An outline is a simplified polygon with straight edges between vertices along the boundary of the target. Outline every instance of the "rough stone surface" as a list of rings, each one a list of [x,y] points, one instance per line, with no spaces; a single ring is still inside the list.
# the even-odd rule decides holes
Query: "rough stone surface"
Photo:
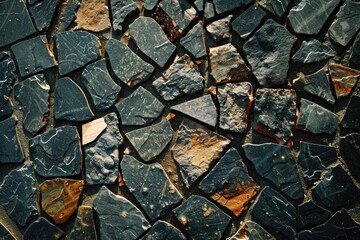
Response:
[[[79,0],[68,0],[62,5],[63,9],[60,13],[60,20],[58,28],[59,31],[63,31],[67,30],[74,21],[76,16],[76,13],[79,7],[80,7],[80,3]]]
[[[237,8],[244,7],[250,3],[254,1],[252,0],[239,0],[235,1],[231,0],[213,0],[213,4],[215,5],[216,12],[219,14],[232,10]]]
[[[142,240],[150,240],[163,239],[180,240],[184,240],[186,239],[180,230],[179,230],[172,225],[166,222],[160,220],[155,223],[147,234],[141,238],[139,239]]]
[[[322,44],[321,42],[316,39],[312,39],[308,41],[303,41],[299,49],[294,55],[292,58],[293,61],[298,63],[302,63],[304,64],[317,62],[328,59],[333,57],[337,54],[334,50],[327,46]]]
[[[88,30],[94,32],[99,32],[107,29],[111,27],[108,6],[108,0],[95,0],[97,1],[89,0],[81,0],[80,8],[78,10],[76,15],[76,19],[77,29],[81,29]]]
[[[15,117],[11,117],[7,119],[0,122],[0,133],[1,131],[0,138],[0,163],[19,163],[23,161],[24,157],[23,152],[20,145],[16,130],[17,119]]]
[[[50,240],[55,240],[60,239],[60,237],[65,233],[55,225],[49,222],[46,218],[42,217],[41,217],[35,221],[29,225],[29,226],[25,231],[23,235],[23,239],[26,240],[41,240],[45,239]]]
[[[354,64],[358,66],[360,66],[360,33],[358,33],[354,42],[351,50],[350,61]]]
[[[360,101],[360,96],[353,94],[355,95],[352,95],[349,102],[348,103],[345,114],[341,121],[340,125],[342,128],[353,129],[360,129],[360,111],[359,107]]]
[[[174,26],[183,30],[187,28],[189,25],[194,19],[196,15],[196,11],[187,1],[179,0],[163,0],[160,2],[160,6],[164,11],[173,21]]]
[[[213,4],[209,2],[205,2],[204,17],[209,20],[210,19],[214,17],[215,15],[214,5]]]
[[[92,240],[97,239],[96,233],[96,229],[95,224],[93,218],[93,211],[92,207],[86,206],[79,206],[76,220],[74,225],[72,229],[68,235],[67,234],[66,240],[78,239],[87,240]]]
[[[273,20],[269,19],[244,45],[244,51],[251,66],[253,74],[254,74],[261,86],[268,87],[272,87],[285,84],[287,79],[287,74],[289,66],[290,52],[297,38],[291,35],[285,27],[277,23]]]
[[[335,90],[336,96],[338,99],[350,95],[351,92],[360,77],[360,71],[335,63],[330,63],[329,66],[329,70],[332,82]]]
[[[147,11],[152,11],[156,6],[158,4],[159,0],[145,0],[144,7]]]
[[[319,206],[311,200],[309,200],[299,205],[297,209],[298,228],[301,229],[308,229],[321,224],[328,220],[332,215],[331,212]]]
[[[113,30],[117,32],[122,32],[123,30],[123,24],[126,18],[133,13],[138,10],[137,7],[136,3],[132,0],[110,0],[111,9],[112,21]],[[145,9],[148,4],[149,0],[145,3]]]
[[[255,222],[250,221],[246,221],[240,228],[237,232],[236,234],[229,238],[229,240],[241,240],[245,239],[258,240],[265,240],[263,239],[271,240],[275,240],[275,238],[271,236],[268,232]]]
[[[265,17],[266,13],[259,7],[255,5],[253,5],[246,10],[235,19],[231,24],[232,28],[240,37],[244,39],[251,35],[260,24],[263,18]]]
[[[360,153],[360,134],[356,133],[351,133],[341,138],[340,143],[340,153],[343,159],[347,165],[351,174],[354,177],[359,181],[360,181],[360,163],[359,159]]]
[[[0,59],[0,118],[6,116],[10,115],[12,113],[13,109],[12,105],[10,101],[10,96],[13,84],[14,84],[15,80],[15,64],[13,60],[7,55],[4,55],[4,57]]]
[[[198,22],[187,34],[187,35],[180,40],[180,44],[191,54],[196,58],[200,58],[205,56],[206,55],[206,51],[204,42],[203,37],[203,26],[201,22]]]
[[[221,41],[227,39],[229,39],[231,35],[230,34],[230,22],[233,16],[232,15],[228,15],[228,16],[224,18],[211,23],[212,24],[207,25],[206,29],[207,31],[212,37],[216,42]]]
[[[34,20],[35,25],[38,31],[41,31],[49,28],[50,24],[56,9],[58,1],[56,0],[40,0],[33,3],[35,4],[30,4],[29,10]]]
[[[283,17],[283,16],[289,5],[290,1],[291,0],[260,0],[259,3],[259,5],[265,8],[275,15],[276,16],[280,18]]]

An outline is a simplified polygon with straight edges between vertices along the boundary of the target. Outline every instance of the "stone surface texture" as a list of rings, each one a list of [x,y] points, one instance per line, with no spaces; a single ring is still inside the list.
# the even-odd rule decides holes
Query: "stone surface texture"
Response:
[[[203,33],[203,26],[201,22],[198,22],[187,34],[187,35],[180,40],[180,44],[196,58],[200,58],[205,56],[206,54],[206,49],[204,44]]]
[[[19,163],[23,161],[24,157],[22,149],[19,140],[16,130],[17,120],[14,116],[0,122],[0,133],[1,131],[0,140],[1,144],[0,145],[0,163]]]
[[[94,32],[99,32],[110,28],[110,20],[108,6],[108,0],[95,0],[97,1],[89,0],[81,0],[81,3],[76,15],[76,28],[81,29],[88,30]]]
[[[9,55],[5,54],[3,58],[0,59],[0,118],[11,114],[13,110],[12,104],[10,100],[11,91],[13,87],[13,85],[15,81],[15,64],[13,60],[11,59]]]
[[[92,207],[86,206],[82,205],[84,206],[79,206],[77,213],[77,215],[74,226],[73,227],[69,234],[67,235],[66,240],[76,239],[91,240],[97,239],[95,224],[93,218],[93,211]]]
[[[337,54],[334,50],[327,46],[322,44],[321,42],[316,39],[312,39],[308,41],[303,41],[300,47],[297,52],[293,55],[292,60],[295,62],[304,64],[317,62],[328,59],[333,57]]]
[[[335,90],[336,96],[338,99],[350,95],[351,92],[360,77],[360,71],[355,69],[350,68],[339,64],[331,63],[329,65],[329,70],[332,82]]]
[[[246,38],[255,31],[255,30],[260,24],[263,18],[265,17],[266,13],[259,7],[255,5],[253,5],[246,10],[235,19],[231,24],[232,28],[240,37],[244,39]]]
[[[55,240],[60,239],[64,232],[59,228],[55,225],[50,222],[45,218],[41,217],[35,221],[29,225],[29,226],[25,231],[23,235],[23,239],[26,240],[44,240],[42,239]]]
[[[132,0],[110,0],[111,12],[112,18],[112,22],[113,30],[117,32],[122,32],[123,30],[123,25],[126,18],[137,10],[137,6],[135,2]]]

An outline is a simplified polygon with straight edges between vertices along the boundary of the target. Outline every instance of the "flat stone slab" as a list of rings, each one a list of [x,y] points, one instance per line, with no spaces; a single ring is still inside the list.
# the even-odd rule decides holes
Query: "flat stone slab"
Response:
[[[230,22],[233,16],[234,15],[228,15],[228,16],[219,20],[213,22],[206,26],[206,28],[207,32],[211,35],[213,39],[217,42],[227,39],[229,39],[231,35],[230,32]]]
[[[282,18],[288,7],[290,2],[290,0],[260,0],[259,3],[259,5],[263,7],[275,15],[276,17],[281,18]]]
[[[138,238],[144,232],[152,226],[149,223],[145,218],[141,211],[127,199],[121,196],[117,195],[113,193],[104,186],[103,186],[97,194],[93,202],[93,206],[98,215],[99,219],[100,236],[102,240],[120,239],[125,239],[134,240]]]
[[[186,231],[192,239],[196,240],[217,239],[221,239],[224,232],[231,219],[232,218],[220,210],[217,206],[203,197],[196,195],[191,195],[181,206],[173,210],[175,216],[178,220],[184,227]]]
[[[314,227],[323,223],[329,219],[332,215],[331,212],[321,207],[315,203],[311,200],[310,200],[300,204],[297,208],[298,229],[308,229]]]
[[[348,168],[353,177],[360,181],[360,163],[359,159],[360,153],[360,134],[356,133],[352,133],[340,138],[340,153]]]
[[[211,75],[215,80],[217,84],[247,80],[251,77],[251,72],[243,60],[235,47],[230,43],[215,47],[210,47],[209,53],[210,59]]]
[[[200,183],[199,188],[209,195],[210,195],[212,199],[216,201],[221,205],[227,208],[233,212],[235,216],[239,217],[243,212],[247,210],[250,203],[260,190],[260,188],[256,183],[249,175],[248,171],[239,154],[235,148],[230,148],[212,169]]]
[[[350,68],[339,64],[334,63],[330,63],[329,66],[329,70],[331,78],[335,91],[337,99],[348,96],[351,92],[360,77],[360,71],[355,69]]]
[[[21,163],[24,159],[23,151],[22,150],[16,130],[17,120],[15,117],[11,117],[7,119],[0,122],[0,143],[1,141],[0,148],[0,163]]]
[[[205,56],[206,56],[206,50],[203,39],[203,26],[201,22],[201,21],[195,25],[180,41],[180,45],[185,48],[188,52],[196,58],[201,58]]]
[[[288,238],[293,239],[296,235],[296,210],[294,206],[289,202],[280,194],[276,191],[270,187],[266,186],[260,193],[258,197],[254,203],[250,211],[251,216],[255,217],[260,223],[270,227],[278,231],[283,234]]]
[[[143,60],[138,56],[128,47],[119,41],[114,39],[110,39],[105,46],[105,50],[108,56],[110,61],[111,67],[117,77],[123,82],[129,86],[134,86],[147,80],[151,77],[154,71],[154,67],[150,64]]]
[[[41,239],[55,240],[60,239],[60,237],[65,233],[55,225],[49,222],[46,218],[42,217],[40,217],[35,221],[29,225],[29,226],[25,231],[23,235],[23,239],[26,240],[43,240]]]
[[[358,33],[351,49],[351,54],[349,58],[351,62],[355,64],[356,65],[360,66],[360,33]]]
[[[236,18],[231,24],[233,30],[243,39],[245,39],[252,34],[255,30],[261,23],[262,19],[265,17],[266,13],[259,7],[255,5],[253,5],[247,9]]]
[[[167,38],[165,34],[158,23],[153,19],[149,17],[139,17],[132,23],[129,26],[131,36],[135,41],[139,49],[161,67],[164,67],[167,62],[176,49],[175,45],[170,42]]]
[[[25,226],[28,218],[38,215],[37,202],[37,198],[35,184],[35,175],[32,164],[25,164],[11,171],[10,173],[6,175],[3,181],[0,186],[0,203],[5,209],[9,217],[14,221],[22,226]]]
[[[174,27],[179,28],[183,30],[185,30],[194,19],[195,18],[197,13],[195,9],[187,1],[179,0],[162,0],[159,5],[164,11],[173,21]]]
[[[88,65],[87,65],[81,75],[81,81],[89,92],[95,106],[96,111],[101,112],[113,106],[117,100],[119,94],[122,88],[117,84],[114,81],[111,77],[107,69],[106,60],[100,60]]]
[[[38,31],[41,31],[50,27],[51,19],[52,21],[58,2],[57,0],[40,0],[32,3],[30,3],[29,10],[34,21],[36,27]]]
[[[24,80],[15,85],[14,90],[14,98],[18,101],[22,111],[24,117],[22,123],[25,130],[34,135],[38,132],[47,124],[47,120],[49,108],[49,95],[50,87],[42,74],[38,74]]]
[[[86,183],[87,185],[104,184],[113,184],[118,177],[119,169],[119,147],[123,142],[123,138],[120,133],[119,128],[119,122],[116,113],[109,113],[103,117],[106,124],[106,128],[99,134],[95,140],[83,146],[85,155],[85,171]]]
[[[79,0],[67,0],[65,5],[64,2],[62,6],[63,10],[59,13],[60,15],[60,19],[59,23],[58,28],[59,31],[63,31],[67,30],[74,21],[76,17],[76,13],[80,6],[80,4]]]
[[[159,220],[153,225],[148,233],[139,240],[148,240],[163,239],[182,240],[186,240],[185,236],[181,233],[181,231],[176,228],[172,225],[166,222]]]
[[[319,41],[316,39],[312,39],[308,41],[303,41],[300,47],[294,55],[293,54],[292,60],[297,63],[307,64],[309,63],[313,63],[325,60],[333,57],[337,54],[336,53],[333,49],[323,44]]]
[[[213,3],[209,2],[206,1],[205,4],[204,11],[204,15],[205,19],[209,20],[210,19],[214,17],[215,15],[215,11]]]
[[[189,56],[185,54],[185,55],[181,57],[177,56],[174,61],[174,62],[159,78],[155,80],[152,84],[157,91],[166,101],[170,101],[182,96],[187,95],[193,95],[199,92],[204,89],[204,82],[205,80],[201,74],[199,69],[197,65],[193,62]]]
[[[206,128],[201,125],[186,119],[184,119],[177,133],[177,136],[175,144],[172,149],[172,155],[174,159],[180,166],[180,172],[185,183],[188,188],[203,174],[209,169],[211,164],[217,159],[219,158],[224,149],[230,142],[230,140]]]
[[[143,125],[147,125],[154,121],[154,120],[160,116],[165,106],[154,96],[147,90],[140,86],[140,87],[135,90],[131,95],[127,97],[123,100],[115,105],[120,116],[121,117],[122,125],[135,125],[139,126]]]
[[[252,71],[261,86],[268,87],[273,87],[286,84],[287,78],[287,74],[289,67],[290,54],[292,47],[297,38],[290,34],[288,30],[283,26],[277,23],[273,20],[269,19],[244,45],[243,49],[252,68]]]
[[[295,159],[292,154],[291,149],[287,146],[271,143],[265,143],[263,144],[245,144],[242,146],[244,150],[245,154],[247,158],[254,166],[257,173],[262,177],[271,181],[282,191],[289,197],[295,200],[299,200],[304,197],[304,191],[302,187],[296,165]]]
[[[123,31],[123,25],[126,18],[137,11],[138,9],[136,3],[132,0],[112,0],[110,1],[112,20],[112,26],[114,31],[120,33]]]
[[[298,129],[310,132],[315,134],[324,133],[331,134],[335,132],[338,124],[338,119],[337,115],[323,107],[317,104],[306,99],[302,98],[301,103],[300,114],[297,120],[296,127]],[[321,119],[321,121],[318,120]]]
[[[12,111],[13,111],[13,107],[10,101],[10,96],[13,85],[15,81],[15,65],[14,61],[10,58],[10,56],[4,53],[4,54],[3,58],[0,58],[0,118],[6,116],[11,115]]]
[[[237,8],[244,7],[254,1],[252,0],[239,0],[235,1],[231,0],[213,0],[213,3],[215,7],[216,12],[219,14],[232,10]]]
[[[272,236],[264,229],[258,224],[256,222],[250,221],[246,221],[234,235],[229,238],[229,240],[241,240],[245,238],[246,239],[260,240],[265,239],[270,240],[274,240],[276,239]]]
[[[84,206],[79,206],[77,213],[77,216],[73,227],[66,237],[66,240],[77,239],[81,239],[88,240],[97,239],[95,223],[94,224],[93,213],[93,209],[92,207],[83,205]]]
[[[144,6],[145,10],[150,11],[154,10],[154,9],[158,3],[160,1],[158,0],[145,0]]]
[[[359,106],[360,102],[360,96],[354,94],[351,97],[346,108],[346,111],[341,121],[340,125],[342,128],[353,129],[360,129],[360,110],[358,106]]]
[[[100,32],[105,30],[111,27],[110,20],[108,4],[108,0],[95,0],[97,1],[89,0],[81,0],[80,8],[78,10],[76,16],[76,29],[81,29],[88,30],[94,32]]]
[[[275,139],[279,143],[283,144],[289,141],[290,136],[291,137],[295,122],[296,106],[296,94],[294,90],[284,89],[268,89],[264,88],[262,89],[258,88],[256,94],[254,112],[254,116],[253,129],[258,132],[266,135]]]
[[[172,140],[173,132],[170,122],[164,119],[160,122],[156,124],[143,128],[131,131],[125,134],[127,138],[143,160],[147,162],[152,160],[158,156]]]

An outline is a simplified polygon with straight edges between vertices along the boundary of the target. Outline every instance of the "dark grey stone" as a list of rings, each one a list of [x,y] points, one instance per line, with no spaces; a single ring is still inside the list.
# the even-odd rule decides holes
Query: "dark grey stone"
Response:
[[[35,4],[30,4],[29,10],[34,20],[35,25],[38,31],[41,31],[49,28],[50,24],[56,9],[58,1],[56,0],[40,0],[33,3]]]
[[[224,18],[211,23],[212,24],[207,25],[206,29],[208,33],[212,36],[213,39],[217,42],[227,39],[229,39],[231,35],[230,32],[230,22],[233,16],[234,15],[228,15],[228,16]]]
[[[259,3],[259,5],[265,8],[279,18],[283,17],[283,16],[289,5],[290,1],[291,0],[260,0]]]
[[[340,125],[342,128],[353,129],[360,129],[360,108],[359,110],[360,102],[360,96],[358,95],[353,94],[350,99],[346,108],[346,111],[341,121]]]
[[[32,222],[29,226],[25,231],[23,235],[23,239],[26,240],[42,240],[46,239],[49,240],[56,240],[60,238],[64,233],[64,232],[55,225],[51,223],[45,218],[41,217],[36,220],[36,221]]]
[[[138,84],[147,80],[151,77],[154,70],[153,66],[140,58],[129,48],[125,45],[119,41],[114,39],[110,39],[107,43],[105,47],[106,52],[109,57],[110,63],[113,70],[116,76],[122,81],[129,86],[133,86]]]
[[[159,1],[160,0],[145,0],[144,6],[145,10],[150,11],[151,11],[155,8]]]
[[[250,221],[246,221],[240,228],[236,234],[229,238],[229,240],[241,240],[245,238],[245,239],[254,240],[274,240],[276,239],[272,236],[264,229],[258,224],[255,222]]]
[[[192,195],[179,207],[173,210],[175,216],[178,220],[183,226],[192,239],[200,240],[217,239],[221,239],[222,236],[231,219],[228,215],[223,212],[214,204],[203,197],[196,195]]]
[[[331,216],[331,212],[319,206],[311,200],[308,201],[303,203],[298,206],[297,209],[298,228],[301,229],[308,229],[321,224],[328,220]]]
[[[252,68],[253,73],[262,87],[272,87],[285,84],[287,79],[287,74],[289,66],[290,53],[293,45],[297,38],[290,34],[286,28],[270,18],[244,45],[244,51],[249,62]]]
[[[15,85],[14,89],[14,93],[15,99],[19,102],[23,115],[23,126],[25,130],[34,135],[48,123],[46,119],[48,115],[49,95],[50,87],[42,74],[38,74],[31,77]]]
[[[0,163],[19,163],[23,161],[24,157],[20,143],[17,135],[16,130],[17,119],[15,117],[12,117],[0,122],[0,133],[1,131],[0,138]]]
[[[5,209],[9,217],[14,221],[22,226],[25,226],[28,219],[29,218],[38,214],[37,203],[37,198],[35,184],[35,174],[33,170],[33,165],[28,163],[17,168],[13,170],[7,175],[5,177],[0,187],[0,203]]]
[[[322,44],[321,42],[316,39],[312,39],[308,41],[303,41],[299,49],[294,55],[292,58],[293,61],[299,63],[304,63],[302,64],[318,62],[324,60],[334,57],[337,54],[334,50],[327,46]]]
[[[119,103],[116,104],[116,107],[121,117],[122,125],[148,125],[153,121],[160,116],[165,106],[154,96],[147,90],[140,86],[140,87],[135,90],[132,94]]]
[[[232,10],[237,8],[244,7],[254,1],[252,0],[235,0],[237,1],[229,0],[213,0],[213,4],[215,5],[216,12],[219,14]]]
[[[204,16],[206,19],[210,19],[214,17],[215,15],[214,5],[211,3],[206,1],[205,3],[204,12]]]
[[[80,5],[80,4],[79,0],[67,0],[67,2],[62,6],[64,10],[63,11],[63,12],[59,14],[61,15],[58,29],[59,31],[63,31],[67,30],[74,21],[76,16],[77,10],[79,9]]]
[[[165,34],[158,23],[153,19],[149,17],[138,17],[134,22],[129,25],[130,33],[132,37],[135,41],[139,49],[161,67],[164,67],[176,49],[175,45],[170,42],[167,38]]]
[[[128,139],[143,160],[147,162],[153,159],[159,155],[172,140],[173,130],[168,120],[163,120],[156,124],[143,128],[132,131],[125,134]]]
[[[98,215],[99,219],[100,236],[102,240],[112,240],[116,239],[121,240],[126,239],[131,240],[135,240],[151,226],[142,213],[139,209],[128,200],[122,196],[117,195],[113,193],[104,186],[103,186],[97,194],[93,202],[93,206]]]
[[[206,51],[203,39],[203,26],[201,22],[201,21],[195,25],[187,34],[187,35],[180,40],[180,45],[184,47],[188,52],[196,58],[200,58],[205,56],[206,55]]]
[[[1,223],[0,224],[0,239],[3,240],[15,240],[14,236],[10,233],[6,227]]]
[[[154,240],[161,239],[182,240],[186,240],[186,239],[181,232],[181,231],[176,228],[172,225],[166,222],[159,220],[153,225],[148,233],[139,240]]]
[[[340,153],[343,159],[347,165],[349,170],[353,177],[360,181],[360,163],[359,159],[360,153],[360,134],[356,133],[351,133],[340,139]]]
[[[169,17],[173,20],[173,24],[174,24],[176,28],[181,28],[179,29],[185,30],[194,19],[196,16],[196,10],[185,0],[163,0],[160,2],[160,6]]]
[[[92,206],[83,205],[78,207],[76,220],[72,229],[66,236],[65,239],[68,240],[80,239],[85,240],[92,240],[97,239],[96,229],[93,217],[93,210]]]
[[[360,33],[358,33],[351,49],[350,61],[356,65],[360,66]]]
[[[0,59],[0,118],[6,116],[11,115],[13,109],[12,105],[10,101],[10,96],[13,85],[15,81],[15,64],[13,60],[7,55],[4,55],[4,57]]]
[[[131,14],[138,10],[136,3],[132,0],[110,0],[111,12],[112,18],[112,22],[113,30],[119,33],[123,31],[123,24],[126,18]]]
[[[263,18],[265,17],[266,13],[259,7],[255,5],[253,5],[246,10],[237,17],[231,24],[232,28],[240,37],[244,39],[254,32],[256,28],[260,25]]]
[[[113,81],[107,69],[106,60],[100,60],[88,65],[87,65],[82,73],[81,77],[81,81],[89,92],[95,106],[96,111],[101,112],[111,107],[117,102],[118,96],[121,90],[121,87]]]

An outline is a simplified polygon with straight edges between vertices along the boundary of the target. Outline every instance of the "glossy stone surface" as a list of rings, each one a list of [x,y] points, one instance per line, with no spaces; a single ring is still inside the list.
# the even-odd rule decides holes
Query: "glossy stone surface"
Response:
[[[352,95],[349,102],[348,103],[345,114],[341,121],[340,125],[342,128],[353,129],[360,129],[360,110],[358,106],[359,106],[360,102],[360,96],[353,94],[355,95]]]
[[[17,120],[15,117],[11,117],[7,119],[0,122],[0,133],[1,131],[0,138],[0,163],[19,163],[23,161],[24,157],[20,143],[17,134],[16,130]]]
[[[266,13],[259,7],[255,5],[253,5],[247,9],[236,18],[231,24],[232,28],[240,37],[244,39],[246,38],[255,31],[255,30],[260,24],[263,18],[265,17]]]
[[[10,100],[10,96],[13,85],[15,81],[15,64],[13,60],[6,53],[3,58],[0,58],[0,117],[3,117],[11,114],[13,110],[12,104],[11,104]]]
[[[63,31],[67,30],[74,21],[76,16],[76,13],[79,7],[80,7],[80,3],[79,0],[68,0],[62,5],[63,9],[60,13],[60,20],[59,25],[58,27],[59,31]]]
[[[311,200],[309,200],[299,205],[297,209],[298,227],[300,229],[308,229],[321,224],[328,220],[332,215],[331,212],[319,206]]]
[[[153,225],[148,233],[139,240],[150,240],[163,239],[180,240],[184,240],[186,239],[180,230],[179,230],[172,225],[166,222],[159,220]]]
[[[42,239],[55,240],[60,239],[60,238],[64,233],[63,231],[53,224],[49,222],[46,218],[42,217],[40,217],[35,221],[29,225],[29,226],[25,231],[23,235],[23,239],[26,240],[44,240]]]
[[[252,0],[239,0],[235,1],[231,0],[213,0],[213,3],[215,7],[216,12],[219,14],[232,10],[237,8],[244,7],[250,3],[254,1]]]
[[[217,206],[206,199],[198,195],[192,195],[179,207],[173,210],[174,215],[183,226],[192,239],[200,240],[213,239],[221,239],[222,235],[225,230],[231,219],[228,215],[221,211]]]
[[[360,33],[358,33],[351,49],[350,61],[354,64],[360,66]]]
[[[213,39],[217,42],[227,39],[229,39],[231,35],[230,32],[230,22],[233,16],[231,15],[229,15],[225,18],[223,18],[214,22],[210,23],[206,28],[207,32],[211,35]]]
[[[115,105],[120,115],[121,119],[123,125],[148,125],[153,121],[160,116],[165,106],[154,96],[147,90],[140,86],[140,87],[135,90],[132,94],[120,102]]]
[[[108,0],[95,0],[97,1],[89,0],[81,0],[80,8],[78,10],[76,16],[76,25],[77,23],[76,29],[81,29],[88,30],[94,32],[99,32],[107,29],[111,27],[110,22],[109,12],[108,5]]]
[[[349,95],[356,84],[360,76],[360,71],[355,69],[350,68],[339,64],[334,63],[330,63],[329,66],[329,70],[332,82],[335,90],[336,96],[338,99]]]
[[[187,1],[179,0],[162,0],[159,5],[164,11],[173,21],[174,26],[183,30],[187,28],[189,25],[194,19],[196,15],[196,11]]]
[[[141,211],[127,199],[121,196],[117,195],[113,193],[104,186],[103,186],[97,194],[93,202],[93,206],[99,218],[100,228],[100,235],[102,240],[125,239],[134,240],[138,238],[143,232],[150,228],[150,224],[145,218]]]
[[[72,229],[66,237],[66,240],[78,239],[87,240],[92,240],[97,239],[96,233],[96,229],[95,224],[93,218],[93,211],[92,207],[88,206],[79,206],[77,213],[77,216],[74,225]]]
[[[290,0],[260,0],[259,3],[259,5],[263,7],[272,13],[277,17],[281,18],[284,14],[288,7],[290,2]]]
[[[258,224],[256,222],[250,221],[246,221],[246,222],[242,224],[242,225],[235,235],[231,236],[228,240],[242,240],[246,239],[257,240],[265,240],[263,239],[272,240],[276,240],[269,233]]]
[[[112,0],[110,1],[112,20],[112,26],[114,31],[118,32],[122,32],[123,30],[123,24],[126,18],[137,10],[137,6],[135,2],[132,0]]]
[[[196,58],[200,58],[205,56],[206,55],[206,51],[203,39],[203,26],[201,22],[201,21],[195,25],[187,34],[187,35],[180,40],[180,45],[184,47],[188,52]]]
[[[48,29],[49,27],[57,6],[57,0],[40,0],[33,3],[35,4],[30,4],[29,10],[34,20],[35,25],[38,31],[41,31],[45,29]]]
[[[360,163],[359,159],[360,153],[360,134],[356,133],[352,133],[345,136],[340,139],[340,153],[348,168],[353,177],[354,177],[358,180],[360,180]]]
[[[331,58],[335,56],[336,52],[328,46],[324,45],[316,39],[312,39],[308,41],[303,41],[300,47],[297,52],[296,52],[292,58],[293,61],[298,63],[302,63],[304,64],[317,62]]]

